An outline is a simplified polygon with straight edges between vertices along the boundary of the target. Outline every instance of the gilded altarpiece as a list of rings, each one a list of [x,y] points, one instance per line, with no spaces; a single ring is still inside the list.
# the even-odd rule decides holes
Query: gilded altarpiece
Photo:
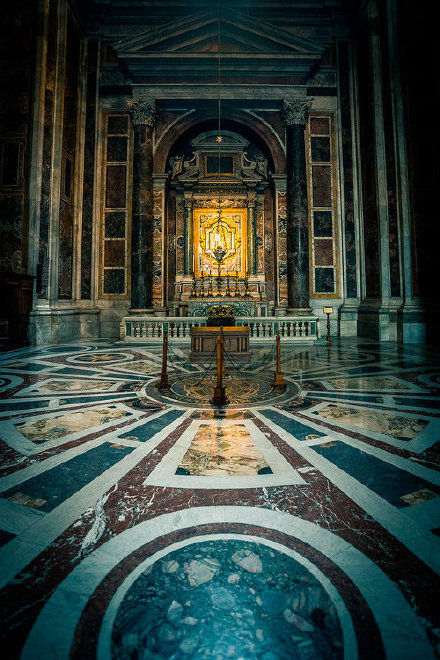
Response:
[[[218,274],[218,264],[215,258],[214,253],[217,247],[221,247],[225,254],[221,264],[221,274],[245,278],[248,274],[247,251],[247,208],[222,208],[220,212],[216,208],[206,209],[194,209],[193,215],[194,237],[194,273],[195,277],[214,275]]]

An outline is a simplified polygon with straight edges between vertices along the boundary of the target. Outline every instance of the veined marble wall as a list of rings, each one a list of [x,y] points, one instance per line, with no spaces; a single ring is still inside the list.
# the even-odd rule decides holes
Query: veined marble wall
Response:
[[[97,40],[89,40],[87,46],[87,72],[86,105],[85,137],[84,144],[84,165],[81,234],[81,272],[80,295],[82,299],[87,300],[92,299],[93,233],[93,221],[95,209],[95,161],[97,153],[96,143],[97,85],[97,80],[99,61],[99,45]]]
[[[100,245],[100,263],[99,296],[107,299],[130,298],[130,275],[129,271],[130,259],[130,233],[131,229],[130,208],[131,202],[130,198],[129,183],[131,179],[130,165],[131,153],[131,127],[128,113],[111,113],[106,116],[106,129],[104,143],[104,203]]]
[[[34,58],[37,16],[36,5],[32,0],[25,0],[2,7],[2,26],[0,40],[1,82],[0,123],[0,271],[26,272],[27,205],[29,145],[31,122],[30,112],[31,108]]]
[[[37,260],[37,276],[36,291],[38,298],[43,300],[48,298],[49,292],[49,249],[50,215],[52,155],[55,127],[54,121],[55,99],[55,85],[57,65],[57,49],[59,21],[57,0],[50,0],[48,16],[46,55],[43,65],[44,72],[43,113],[41,120],[43,125],[42,150],[41,161],[39,165],[41,169],[41,175],[40,202],[38,211],[39,219],[39,248]]]
[[[79,80],[81,37],[69,11],[67,17],[65,52],[65,60],[62,123],[62,151],[60,193],[59,224],[58,293],[58,300],[70,300],[73,296],[73,274],[75,203],[75,195],[79,177],[76,173],[77,163],[77,136]]]
[[[330,115],[314,114],[309,117],[306,134],[307,149],[306,154],[308,164],[309,184],[310,272],[310,291],[311,297],[339,297],[339,276],[337,246],[337,207],[336,202],[337,196],[335,171],[337,167],[337,161],[334,145],[334,118]]]

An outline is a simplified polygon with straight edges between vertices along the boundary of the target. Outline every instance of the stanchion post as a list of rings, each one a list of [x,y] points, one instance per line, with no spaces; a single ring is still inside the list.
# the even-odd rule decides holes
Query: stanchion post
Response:
[[[286,384],[283,379],[283,375],[281,371],[280,347],[280,332],[281,331],[277,330],[276,335],[276,369],[275,376],[274,380],[272,384],[273,387],[286,387]]]
[[[333,343],[330,337],[330,314],[333,313],[333,307],[324,307],[323,310],[327,317],[327,336],[326,340],[329,345]]]
[[[168,331],[164,329],[163,336],[163,348],[162,363],[162,367],[161,378],[155,386],[159,389],[164,388],[169,388],[171,385],[168,379],[167,368],[167,361],[168,339]]]
[[[223,385],[223,351],[224,347],[223,342],[223,338],[221,335],[217,337],[217,343],[216,347],[217,353],[217,384],[214,388],[214,393],[213,398],[209,401],[215,405],[224,405],[230,402],[229,401],[226,396],[225,389]]]

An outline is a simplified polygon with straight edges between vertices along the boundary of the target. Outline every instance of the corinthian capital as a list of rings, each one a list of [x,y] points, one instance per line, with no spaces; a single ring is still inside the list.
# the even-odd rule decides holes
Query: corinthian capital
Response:
[[[302,125],[306,123],[309,110],[312,104],[312,99],[295,99],[291,101],[283,100],[283,119],[286,126],[297,124]]]
[[[153,129],[156,117],[156,108],[154,99],[127,99],[127,106],[132,116],[134,124],[144,124],[152,127]]]

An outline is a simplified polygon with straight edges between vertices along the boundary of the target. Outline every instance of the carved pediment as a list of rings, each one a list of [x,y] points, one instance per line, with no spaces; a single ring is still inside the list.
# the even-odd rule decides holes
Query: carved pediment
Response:
[[[301,37],[265,22],[254,19],[232,9],[223,9],[218,17],[216,10],[207,10],[194,15],[190,18],[173,21],[116,44],[114,49],[120,54],[149,53],[209,52],[218,53],[219,35],[221,52],[278,53],[291,53],[320,56],[323,51],[323,46],[309,39]]]
[[[219,50],[223,58],[223,70],[225,75],[250,74],[249,61],[252,60],[252,74],[259,73],[270,77],[285,73],[289,75],[304,75],[320,59],[325,47],[317,42],[284,30],[267,22],[258,20],[226,7],[218,15],[216,10],[209,9],[186,18],[169,22],[117,43],[114,47],[118,55],[134,76],[199,75],[215,77]]]

